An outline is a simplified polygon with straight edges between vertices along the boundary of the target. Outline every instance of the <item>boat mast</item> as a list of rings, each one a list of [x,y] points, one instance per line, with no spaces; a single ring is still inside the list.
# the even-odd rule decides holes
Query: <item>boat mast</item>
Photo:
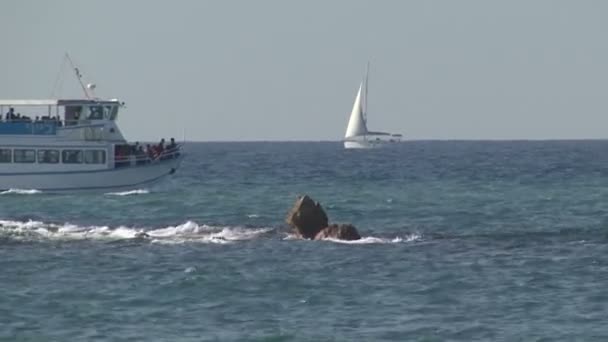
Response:
[[[366,68],[365,81],[364,103],[364,117],[367,122],[367,110],[368,104],[367,106],[368,98],[368,89],[369,69],[370,63],[368,60]]]
[[[90,98],[89,94],[85,86],[82,81],[82,76],[79,70],[74,64],[68,53],[66,51],[66,55],[65,55],[71,66],[74,71],[78,81],[87,99],[91,99]]]
[[[365,84],[363,98],[363,111],[362,116],[363,114],[363,119],[367,127],[367,117],[368,97],[368,91],[369,67],[370,63],[368,60],[366,67],[365,77],[364,82]],[[364,139],[367,140],[367,132],[364,136]]]

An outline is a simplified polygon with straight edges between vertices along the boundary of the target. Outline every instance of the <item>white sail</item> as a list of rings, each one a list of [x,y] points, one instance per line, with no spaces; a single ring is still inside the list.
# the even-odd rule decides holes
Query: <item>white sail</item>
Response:
[[[362,97],[363,81],[359,88],[353,107],[345,134],[345,138],[350,138],[358,136],[362,136],[366,135],[368,131],[366,125],[364,117],[362,102]]]
[[[400,134],[394,134],[386,132],[368,130],[367,125],[367,111],[368,105],[367,101],[368,95],[369,71],[369,61],[366,68],[365,77],[361,83],[358,90],[345,134],[344,145],[345,149],[365,149],[385,146],[393,143],[400,142],[402,137]]]

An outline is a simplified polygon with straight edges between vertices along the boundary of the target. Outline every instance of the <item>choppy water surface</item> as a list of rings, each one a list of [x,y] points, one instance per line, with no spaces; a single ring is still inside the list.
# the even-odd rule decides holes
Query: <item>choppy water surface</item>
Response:
[[[45,194],[28,188],[0,193],[0,340],[57,341],[246,341],[467,341],[476,340],[535,341],[608,341],[608,290],[608,141],[556,141],[552,142],[407,142],[391,150],[345,151],[339,143],[204,143],[187,145],[188,156],[176,176],[159,185],[130,192],[68,195]],[[305,241],[291,238],[283,222],[287,211],[299,193],[307,193],[323,204],[332,221],[354,223],[365,238],[357,242]]]

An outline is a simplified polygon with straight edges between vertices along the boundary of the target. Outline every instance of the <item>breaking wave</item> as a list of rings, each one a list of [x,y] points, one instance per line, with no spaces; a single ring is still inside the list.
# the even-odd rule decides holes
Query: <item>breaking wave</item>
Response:
[[[358,240],[342,240],[331,238],[322,239],[325,241],[343,244],[355,244],[353,245],[362,244],[392,244],[412,242],[418,241],[422,240],[422,235],[414,233],[415,234],[406,235],[405,237],[383,238],[370,236],[368,237],[363,237]],[[302,239],[293,234],[287,234],[283,240],[300,240]]]
[[[12,194],[23,195],[27,195],[38,194],[42,193],[42,191],[34,189],[11,189],[4,191],[0,192],[0,195],[7,195]]]
[[[367,237],[363,237],[358,240],[341,240],[329,238],[323,241],[328,241],[336,243],[345,244],[391,244],[407,242],[411,242],[420,241],[422,238],[422,236],[418,234],[411,234],[404,237],[386,238],[373,237],[371,236]]]
[[[191,243],[229,243],[237,241],[250,240],[272,231],[272,228],[219,227],[198,224],[192,221],[188,221],[180,225],[156,229],[149,229],[121,226],[117,227],[99,226],[80,226],[68,223],[62,224],[45,223],[40,221],[28,221],[24,222],[18,221],[0,220],[0,238],[7,238],[17,240],[118,240],[140,239],[162,244]]]
[[[121,226],[114,227],[106,226],[84,226],[68,223],[58,224],[32,220],[25,221],[5,220],[0,220],[0,240],[4,239],[20,241],[49,241],[91,240],[112,241],[129,240],[149,242],[155,244],[212,243],[217,244],[227,244],[242,241],[252,240],[273,234],[276,238],[279,231],[273,228],[254,228],[227,226],[212,226],[189,221],[179,225],[156,228],[152,228]],[[364,237],[359,240],[350,241],[327,238],[323,240],[333,243],[356,245],[379,244],[395,244],[413,242],[422,240],[422,235],[415,233],[407,235],[394,237],[378,237],[370,236]],[[292,234],[287,234],[282,240],[300,240],[300,238]]]
[[[139,195],[148,194],[150,193],[150,191],[146,189],[136,189],[138,190],[134,190],[119,192],[114,192],[106,193],[106,195],[121,196]]]

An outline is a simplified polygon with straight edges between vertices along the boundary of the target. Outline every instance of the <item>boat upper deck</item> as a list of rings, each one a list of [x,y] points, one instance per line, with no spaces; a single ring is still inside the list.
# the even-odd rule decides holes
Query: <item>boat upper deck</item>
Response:
[[[101,121],[114,121],[117,117],[118,109],[125,104],[116,99],[107,100],[93,99],[44,99],[40,100],[0,100],[0,135],[55,135],[59,129],[87,125]]]
[[[44,106],[74,106],[109,105],[124,105],[117,99],[104,100],[100,99],[0,99],[0,106],[16,107],[21,106],[37,107]]]

